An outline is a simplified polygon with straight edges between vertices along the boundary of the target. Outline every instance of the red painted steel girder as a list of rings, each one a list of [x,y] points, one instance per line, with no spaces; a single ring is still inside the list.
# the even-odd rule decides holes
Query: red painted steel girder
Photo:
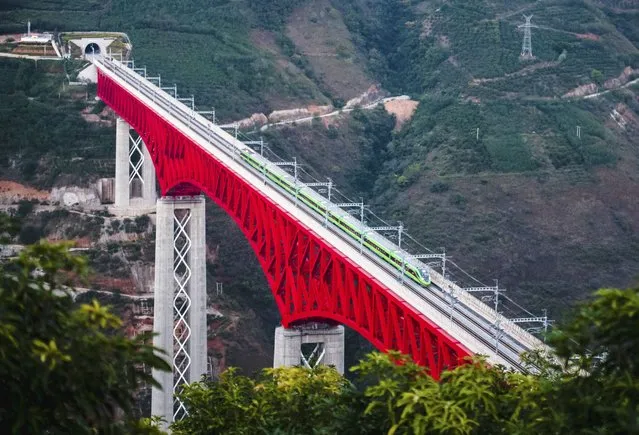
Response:
[[[470,351],[440,327],[384,286],[372,276],[284,210],[182,133],[173,125],[101,71],[98,71],[98,96],[137,131],[146,145],[154,163],[161,191],[165,195],[174,188],[196,188],[201,190],[233,218],[248,240],[258,258],[273,294],[285,327],[307,321],[331,321],[345,325],[357,331],[381,351],[393,349],[409,355],[418,363],[428,368],[433,377],[438,378],[442,370],[459,365]]]

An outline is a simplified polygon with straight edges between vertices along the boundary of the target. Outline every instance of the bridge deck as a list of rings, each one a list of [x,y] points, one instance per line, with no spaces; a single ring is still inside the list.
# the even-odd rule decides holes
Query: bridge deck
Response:
[[[495,324],[500,317],[496,312],[469,294],[465,294],[457,287],[458,303],[450,316],[449,292],[456,290],[454,284],[447,282],[441,275],[434,273],[432,286],[425,288],[407,280],[401,282],[396,271],[373,256],[360,253],[360,246],[335,227],[325,227],[323,217],[306,207],[274,183],[266,183],[261,174],[238,158],[235,150],[245,145],[143,78],[117,62],[104,59],[94,61],[100,71],[155,113],[172,125],[184,136],[251,186],[255,191],[264,196],[307,230],[331,246],[335,251],[371,276],[398,301],[428,318],[439,329],[443,329],[453,342],[460,342],[460,353],[484,354],[488,356],[489,361],[522,370],[518,355],[524,351],[543,347],[543,343],[517,326],[502,319],[503,334],[497,352],[495,345]]]

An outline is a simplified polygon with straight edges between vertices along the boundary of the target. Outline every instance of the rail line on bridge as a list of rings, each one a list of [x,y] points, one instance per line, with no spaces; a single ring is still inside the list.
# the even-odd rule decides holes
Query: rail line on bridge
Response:
[[[310,322],[326,321],[352,327],[383,352],[393,349],[412,356],[416,362],[427,367],[433,377],[438,378],[443,370],[461,364],[466,356],[483,353],[491,363],[500,364],[522,371],[529,370],[519,358],[522,352],[547,349],[541,341],[472,295],[471,291],[485,291],[490,288],[464,289],[418,259],[428,256],[410,254],[312,189],[326,183],[305,183],[281,169],[283,162],[273,162],[253,152],[248,146],[195,111],[192,96],[190,108],[179,99],[174,86],[172,95],[148,80],[135,69],[113,59],[95,57],[93,61],[98,70],[98,96],[139,134],[153,163],[162,194],[167,198],[204,193],[232,217],[255,252],[276,302],[284,328]],[[371,240],[401,258],[401,272],[364,247],[364,239]],[[406,277],[406,266],[430,271],[431,286],[424,286]],[[167,418],[177,417],[179,410],[187,411],[178,399],[176,415],[170,412],[170,403],[164,403],[158,412]],[[187,352],[187,364],[179,370],[178,382],[187,382],[190,357]],[[336,223],[346,223],[348,227],[357,229],[358,241],[348,234]],[[173,309],[179,311],[189,296],[187,291],[182,302],[173,299]],[[190,349],[188,333],[179,344],[181,351]],[[311,204],[323,204],[325,213],[319,213]],[[198,354],[194,370],[201,370],[202,362]],[[301,192],[311,202],[298,200]],[[173,336],[177,341],[181,332],[173,330]],[[178,384],[165,378],[165,386]],[[539,321],[534,317],[526,317],[524,321]],[[171,319],[164,310],[163,321]],[[337,220],[327,219],[329,211]],[[168,347],[166,334],[161,342]],[[199,311],[204,302],[196,302]],[[159,274],[156,266],[156,288]]]
[[[359,253],[353,243],[336,229],[322,227],[321,217],[311,210],[301,207],[273,183],[268,183],[248,165],[242,166],[239,153],[247,146],[210,122],[176,99],[119,62],[107,59],[100,59],[95,62],[100,72],[98,90],[101,98],[135,127],[148,145],[158,172],[158,177],[163,193],[167,193],[172,186],[167,185],[168,177],[161,175],[166,163],[185,165],[186,172],[197,170],[193,160],[186,158],[186,146],[190,146],[219,161],[248,181],[252,188],[274,199],[281,211],[298,219],[299,225],[318,227],[309,229],[325,233],[320,235],[332,245],[337,245],[340,254],[371,271],[376,272],[382,269],[384,273],[372,275],[381,280],[388,293],[396,296],[399,304],[411,307],[438,326],[429,325],[433,330],[448,328],[448,333],[443,335],[455,349],[457,359],[467,353],[485,353],[491,362],[500,363],[522,370],[518,357],[521,352],[544,346],[539,340],[516,325],[511,324],[492,309],[437,273],[432,269],[433,286],[425,288],[404,280],[397,281],[396,271],[372,258]],[[130,102],[136,101],[149,111],[155,114],[156,129],[162,124],[174,126],[170,135],[164,128],[164,137],[160,140],[148,122],[152,119],[144,119],[145,110],[138,110],[133,113],[122,113],[128,100]],[[403,351],[410,350],[410,341],[397,340],[398,335],[397,330],[393,340],[381,340],[368,336],[369,340],[382,350],[393,348]],[[495,325],[503,327],[503,337],[498,341],[503,347],[496,354],[492,349],[499,333],[495,330]],[[280,307],[284,325],[303,319],[298,318]],[[117,103],[108,92],[118,88],[128,94]],[[460,301],[455,307],[454,315],[450,316],[450,307],[446,297],[457,296]],[[208,180],[186,180],[208,192],[210,188],[203,186]],[[429,364],[413,350],[413,355],[418,362]],[[177,150],[184,154],[178,163],[174,157]],[[350,324],[366,337],[369,332]],[[170,159],[163,163],[163,154]],[[401,318],[396,318],[395,322],[402,323]],[[215,172],[210,172],[211,177],[215,179]],[[438,370],[433,370],[434,375],[438,376]],[[446,364],[434,364],[442,368]],[[351,217],[344,211],[344,217]],[[454,365],[454,361],[450,359],[449,364]],[[283,176],[289,175],[282,171]]]

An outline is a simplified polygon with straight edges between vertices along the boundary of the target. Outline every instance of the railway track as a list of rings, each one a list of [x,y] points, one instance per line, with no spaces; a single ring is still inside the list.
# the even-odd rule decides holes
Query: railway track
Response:
[[[461,301],[451,304],[453,295],[433,283],[427,287],[422,287],[402,276],[398,276],[398,270],[366,250],[362,251],[360,243],[349,237],[336,225],[326,220],[325,216],[320,214],[265,176],[265,173],[248,164],[240,157],[242,152],[247,146],[191,110],[171,96],[123,65],[108,59],[101,59],[100,62],[117,76],[178,120],[207,142],[258,177],[262,177],[265,182],[269,181],[270,187],[276,190],[289,200],[293,206],[304,209],[305,214],[328,229],[339,239],[358,250],[400,284],[442,315],[488,348],[494,350],[493,359],[497,356],[519,371],[526,372],[528,368],[524,367],[519,357],[521,353],[532,349],[513,335],[506,333],[502,334],[495,323],[480,312],[473,309]],[[290,178],[290,175],[273,165],[273,171],[280,171]],[[321,200],[327,201],[319,193],[309,190]],[[395,246],[389,241],[385,241],[390,246]],[[265,159],[266,164],[272,164]],[[384,237],[376,233],[380,238]]]

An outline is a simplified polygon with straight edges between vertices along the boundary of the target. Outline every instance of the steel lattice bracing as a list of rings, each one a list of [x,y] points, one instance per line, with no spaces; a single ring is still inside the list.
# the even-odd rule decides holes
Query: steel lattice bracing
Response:
[[[98,96],[139,133],[147,147],[156,168],[157,177],[163,194],[186,185],[200,189],[228,213],[242,230],[255,252],[262,267],[282,317],[282,325],[287,327],[294,323],[312,320],[329,320],[354,328],[380,350],[395,349],[410,355],[419,363],[429,368],[436,379],[443,369],[458,365],[462,358],[470,354],[469,350],[425,316],[406,303],[349,259],[345,257],[328,242],[322,239],[234,173],[219,160],[196,144],[168,121],[152,110],[103,72],[98,71]]]
[[[188,319],[191,306],[191,299],[188,291],[189,283],[192,274],[189,265],[188,256],[192,245],[187,229],[191,216],[190,210],[182,210],[182,213],[174,215],[174,234],[173,238],[174,250],[174,261],[173,276],[176,290],[173,301],[174,323],[173,331],[174,345],[174,355],[173,359],[174,381],[173,387],[174,399],[174,420],[181,420],[186,414],[186,409],[184,404],[175,394],[179,393],[181,386],[188,383],[188,372],[191,365],[191,359],[188,349],[188,341],[191,336],[191,329]]]
[[[531,31],[531,21],[532,15],[528,16],[524,16],[526,23],[523,25],[524,29],[524,36],[522,46],[521,57],[524,58],[531,59],[534,57],[532,52]]]
[[[166,352],[162,356],[173,368],[172,373],[154,371],[153,375],[160,385],[152,387],[152,413],[162,417],[168,422],[182,419],[187,413],[185,405],[175,394],[180,392],[183,386],[199,380],[206,370],[206,294],[204,198],[200,196],[174,196],[161,198],[157,201],[154,306],[154,345]]]
[[[129,159],[130,170],[129,177],[129,183],[131,184],[135,179],[139,179],[141,183],[144,183],[144,178],[142,174],[142,169],[144,162],[144,157],[143,146],[141,137],[134,138],[132,134],[129,137],[130,142]]]
[[[156,185],[154,169],[142,138],[132,133],[130,126],[127,122],[118,117],[116,124],[116,159],[115,182],[115,192],[114,203],[119,212],[137,214],[134,209],[151,207],[155,205],[156,197],[155,189]]]

